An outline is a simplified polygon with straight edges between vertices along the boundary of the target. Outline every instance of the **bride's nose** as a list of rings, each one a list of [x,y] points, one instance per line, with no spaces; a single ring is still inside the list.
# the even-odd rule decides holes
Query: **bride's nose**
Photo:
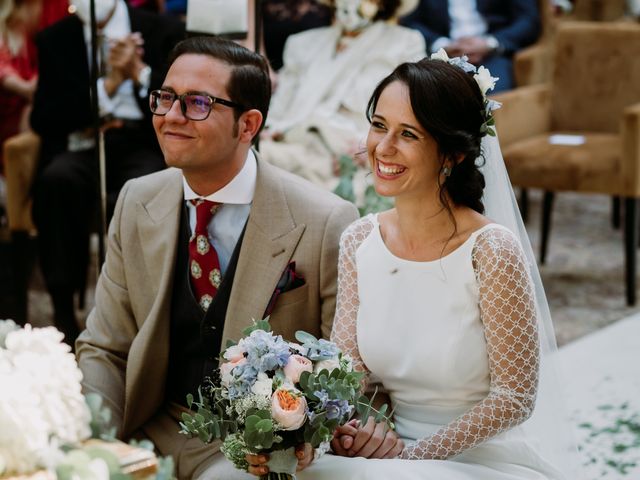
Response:
[[[395,136],[391,132],[387,132],[379,141],[376,147],[376,151],[383,156],[387,156],[392,155],[396,152],[395,141]]]

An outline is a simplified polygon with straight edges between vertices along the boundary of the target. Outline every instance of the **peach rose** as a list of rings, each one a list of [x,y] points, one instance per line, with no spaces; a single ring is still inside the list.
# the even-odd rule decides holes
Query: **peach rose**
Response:
[[[313,371],[313,366],[311,360],[307,359],[308,358],[295,354],[294,354],[289,357],[289,359],[287,363],[283,370],[286,377],[288,379],[294,384],[298,382],[303,371],[311,372]]]
[[[289,390],[285,388],[280,388],[274,392],[272,399],[272,409],[271,407],[272,418],[282,426],[284,430],[295,430],[301,427],[306,419],[307,402],[304,396],[297,390]]]
[[[247,361],[245,357],[240,357],[238,360],[234,361],[225,362],[220,365],[220,369],[221,383],[226,386],[228,386],[232,378],[231,373],[235,367],[243,364]]]

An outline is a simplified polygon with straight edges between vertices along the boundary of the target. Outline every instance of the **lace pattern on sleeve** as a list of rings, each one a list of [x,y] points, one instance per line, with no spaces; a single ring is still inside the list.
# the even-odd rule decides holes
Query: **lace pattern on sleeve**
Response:
[[[366,217],[358,220],[351,224],[343,233],[340,240],[340,245],[338,265],[338,278],[336,311],[331,336],[331,340],[336,343],[343,353],[350,356],[355,370],[369,373],[359,353],[357,342],[357,315],[359,307],[358,281],[357,277],[356,252],[358,248],[371,232],[374,226],[371,220]],[[364,379],[363,391],[365,389],[368,378]]]
[[[539,343],[534,293],[527,263],[517,238],[509,231],[499,228],[490,228],[478,235],[473,249],[472,260],[479,289],[479,309],[486,339],[490,374],[490,386],[488,396],[469,410],[430,436],[407,445],[400,456],[406,459],[447,459],[475,446],[525,421],[532,413],[536,398],[539,364]]]

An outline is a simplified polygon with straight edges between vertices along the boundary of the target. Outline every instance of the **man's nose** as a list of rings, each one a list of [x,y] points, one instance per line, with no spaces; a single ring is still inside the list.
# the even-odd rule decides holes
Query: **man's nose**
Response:
[[[173,103],[171,107],[165,116],[168,121],[180,122],[184,122],[188,120],[184,115],[182,111],[180,99],[176,98]]]

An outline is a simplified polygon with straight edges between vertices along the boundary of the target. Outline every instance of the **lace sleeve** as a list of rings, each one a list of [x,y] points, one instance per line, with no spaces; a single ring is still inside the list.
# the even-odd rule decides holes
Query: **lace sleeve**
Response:
[[[359,246],[372,230],[374,224],[366,217],[353,222],[341,235],[338,265],[338,278],[336,311],[331,334],[331,340],[336,343],[343,353],[349,355],[352,359],[355,370],[369,373],[359,353],[357,342],[357,327],[356,323],[359,304],[358,284],[356,264],[356,252]],[[366,386],[366,378],[363,385],[363,391]]]
[[[479,289],[479,307],[486,340],[490,374],[489,396],[431,436],[407,445],[400,456],[406,459],[446,459],[473,447],[525,421],[532,413],[536,397],[539,363],[539,343],[534,293],[528,267],[522,250],[515,236],[510,231],[494,228],[481,233],[476,241],[472,256],[473,265]]]

